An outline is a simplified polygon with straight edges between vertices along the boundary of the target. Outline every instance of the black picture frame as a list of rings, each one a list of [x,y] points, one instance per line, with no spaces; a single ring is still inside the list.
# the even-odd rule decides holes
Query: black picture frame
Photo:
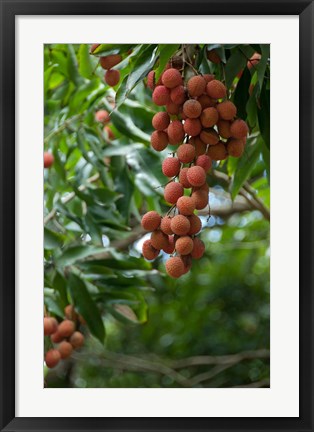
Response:
[[[0,431],[103,431],[136,430],[173,431],[177,430],[230,431],[239,430],[258,431],[314,431],[312,410],[314,406],[313,393],[313,318],[314,314],[313,299],[313,173],[314,167],[313,160],[314,148],[312,123],[314,118],[313,102],[314,98],[313,72],[314,46],[313,40],[314,6],[312,1],[293,0],[261,1],[204,0],[186,1],[173,0],[149,1],[106,0],[78,1],[16,1],[0,0],[1,28],[0,88],[1,114],[0,131],[1,135],[0,152],[1,175],[0,190],[1,209],[0,216],[0,276],[1,280],[0,303],[1,342],[0,353]],[[15,225],[15,41],[15,16],[20,15],[121,15],[121,11],[126,15],[149,15],[158,10],[158,15],[176,15],[179,7],[180,15],[299,15],[300,80],[299,84],[300,102],[300,232],[300,416],[296,418],[125,418],[23,418],[15,417]],[[286,184],[293,180],[292,167],[284,171],[288,178]],[[289,206],[299,204],[291,202],[287,204],[286,217],[289,217]]]

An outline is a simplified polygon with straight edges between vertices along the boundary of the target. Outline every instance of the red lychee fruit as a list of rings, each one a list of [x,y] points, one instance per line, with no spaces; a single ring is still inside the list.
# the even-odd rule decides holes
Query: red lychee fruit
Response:
[[[208,151],[207,150],[208,155],[211,159],[216,161],[221,160],[225,160],[228,155],[225,144],[223,142],[219,142],[218,144],[211,146],[209,146]]]
[[[192,215],[195,209],[195,203],[194,199],[188,196],[183,196],[179,198],[177,202],[177,209],[178,209],[180,214],[185,215],[185,216]]]
[[[213,107],[209,107],[204,109],[201,115],[200,120],[203,127],[208,128],[213,127],[218,121],[219,117],[217,109]]]
[[[162,171],[165,176],[170,177],[174,177],[178,175],[180,170],[180,162],[178,158],[174,157],[169,157],[165,159],[162,164]]]
[[[44,168],[50,168],[54,162],[54,157],[51,153],[47,152],[44,152]]]
[[[164,233],[168,235],[172,235],[173,233],[171,227],[171,223],[172,217],[168,216],[164,216],[162,219],[160,226],[160,228]]]
[[[173,278],[178,278],[183,275],[185,268],[184,270],[184,266],[183,262],[180,257],[171,257],[166,261],[165,268],[166,266],[166,271],[169,276]]]
[[[74,307],[71,303],[64,308],[65,317],[70,320],[75,321],[79,318],[78,317]]]
[[[160,85],[156,87],[153,92],[152,97],[153,102],[158,106],[162,106],[168,104],[170,101],[170,90],[166,87],[164,85]]]
[[[227,141],[227,151],[229,155],[235,157],[241,157],[244,151],[244,142],[241,140],[243,139],[231,139]]]
[[[196,165],[199,166],[200,166],[207,172],[209,171],[212,165],[212,161],[211,160],[208,156],[204,154],[197,157],[196,161]]]
[[[97,47],[101,45],[99,44],[95,44],[97,43],[93,44],[92,44],[90,49],[90,53],[92,53],[97,49],[95,48],[99,48]]]
[[[200,134],[200,138],[205,144],[209,144],[210,146],[215,145],[219,142],[219,136],[217,132],[213,129],[205,129],[207,130],[202,130]]]
[[[98,122],[105,123],[103,124],[110,122],[110,116],[108,112],[109,111],[103,110],[98,110],[95,114],[95,120]]]
[[[240,119],[236,119],[232,124],[231,123],[230,130],[232,137],[237,138],[243,138],[247,136],[249,130],[247,124],[244,120]]]
[[[195,119],[187,118],[184,123],[184,131],[190,136],[195,136],[199,135],[202,129],[202,127],[201,123],[199,119]]]
[[[147,86],[152,90],[154,90],[155,86],[155,70],[154,72],[153,70],[149,72],[147,76]]]
[[[188,217],[188,218],[190,222],[190,229],[188,233],[188,235],[194,235],[200,232],[202,228],[202,224],[201,220],[197,215],[193,214],[192,215]]]
[[[213,98],[214,99],[220,99],[226,97],[227,91],[225,86],[221,81],[217,80],[213,80],[206,84],[206,91],[209,97]]]
[[[174,216],[171,221],[171,229],[175,235],[187,235],[190,229],[190,222],[188,218],[185,216],[180,214],[175,216]]]
[[[261,58],[261,54],[255,52],[249,60],[248,59],[247,65],[248,69],[251,69],[256,66],[259,62]]]
[[[150,238],[151,244],[155,249],[160,250],[166,248],[168,244],[168,235],[164,234],[161,230],[157,230],[152,233]]]
[[[73,321],[66,319],[60,323],[58,327],[58,333],[62,338],[66,338],[71,336],[75,330],[75,325]]]
[[[81,332],[77,331],[75,332],[74,332],[72,336],[71,336],[69,340],[71,344],[74,349],[77,349],[83,346],[84,342],[84,336]]]
[[[183,84],[183,81],[180,73],[177,69],[171,68],[170,68],[163,73],[162,78],[162,84],[167,87],[167,88],[172,89]]]
[[[159,112],[155,114],[152,120],[152,126],[157,130],[162,131],[167,128],[170,123],[170,118],[168,113],[166,112]]]
[[[163,251],[168,254],[172,254],[174,251],[175,247],[174,236],[170,235],[172,236],[168,236],[168,243],[167,247],[164,248]]]
[[[193,77],[188,80],[187,86],[188,92],[191,97],[197,97],[202,95],[205,91],[206,85],[206,81],[203,77],[198,75]]]
[[[193,119],[198,118],[201,114],[202,110],[202,106],[201,105],[198,101],[193,99],[190,99],[186,101],[183,106],[183,112],[188,118],[192,118]]]
[[[205,183],[206,179],[206,173],[204,169],[200,166],[192,166],[194,167],[190,167],[187,172],[187,178],[189,182],[192,186],[199,187],[203,185]]]
[[[167,130],[169,141],[169,143],[173,144],[177,144],[182,142],[184,138],[185,135],[182,123],[178,120],[173,120],[169,125]]]
[[[230,127],[231,123],[229,121],[223,120],[219,120],[217,124],[218,132],[221,137],[226,139],[231,137]]]
[[[193,249],[191,253],[192,258],[196,259],[200,259],[203,255],[205,251],[205,246],[202,240],[201,240],[197,237],[193,239],[193,243],[194,243]]]
[[[187,255],[191,253],[193,249],[194,245],[192,238],[188,236],[181,236],[176,240],[175,245],[176,252],[180,254],[181,255]]]
[[[184,265],[184,273],[182,274],[185,274],[189,272],[192,266],[192,258],[190,254],[186,255],[180,256],[180,258],[182,261]]]
[[[213,49],[208,51],[207,52],[207,59],[213,63],[218,64],[221,62],[220,56],[218,54],[215,49]]]
[[[192,137],[189,139],[189,143],[193,145],[195,148],[195,156],[198,157],[198,156],[206,153],[206,151],[207,145],[201,140],[199,136],[195,136],[197,137]]]
[[[57,331],[58,327],[58,323],[56,319],[51,317],[44,317],[44,335],[47,336],[47,335],[51,335]]]
[[[209,199],[208,194],[208,192],[198,189],[200,190],[197,190],[193,191],[192,196],[191,196],[195,203],[195,208],[198,210],[204,209],[208,204]]]
[[[166,104],[166,110],[168,114],[173,115],[178,115],[180,112],[180,105],[175,104],[174,102],[170,101],[170,102]]]
[[[184,195],[184,189],[181,183],[177,182],[172,182],[167,184],[164,190],[164,197],[167,202],[173,204],[175,204],[180,197]]]
[[[65,338],[57,331],[51,335],[50,338],[53,343],[58,343],[60,342]]]
[[[155,211],[149,211],[143,215],[141,222],[142,227],[147,231],[155,231],[160,226],[161,222],[161,216]]]
[[[112,87],[116,86],[119,82],[120,78],[120,70],[110,69],[105,73],[105,81],[108,85]]]
[[[157,249],[152,246],[151,241],[150,239],[146,240],[145,240],[142,246],[142,253],[145,259],[150,260],[154,260],[159,254],[160,250]]]
[[[183,104],[186,99],[186,96],[184,87],[181,85],[172,89],[170,93],[170,97],[172,102],[178,105],[179,105]]]
[[[112,68],[118,64],[122,61],[122,56],[119,54],[112,54],[114,55],[110,55],[101,57],[99,61],[102,68],[108,70]]]
[[[180,170],[179,177],[179,181],[185,189],[186,188],[191,188],[191,184],[188,182],[187,177],[187,172],[189,168],[185,167]]]
[[[203,110],[209,107],[215,107],[217,103],[215,99],[210,98],[207,94],[202,94],[199,98],[198,96],[198,101],[201,105]]]
[[[168,143],[169,142],[167,133],[166,133],[163,131],[154,131],[151,136],[151,144],[155,151],[160,151],[164,150],[167,147]]]
[[[178,147],[177,152],[177,156],[180,162],[184,163],[188,163],[192,162],[195,156],[195,148],[190,144],[182,144]]]
[[[71,344],[70,343],[66,341],[62,341],[59,345],[58,348],[59,354],[60,352],[61,359],[65,359],[71,356],[72,352],[73,352],[73,348]]]
[[[61,360],[61,356],[58,350],[56,349],[51,349],[46,353],[45,357],[45,361],[46,365],[48,368],[52,368],[56,366],[59,362]],[[182,265],[183,267],[183,264]]]
[[[237,109],[235,105],[230,101],[225,101],[218,104],[217,104],[216,108],[219,114],[220,119],[227,120],[233,120],[237,113]]]
[[[206,83],[207,83],[215,79],[215,75],[213,74],[204,74],[203,77],[205,79]]]

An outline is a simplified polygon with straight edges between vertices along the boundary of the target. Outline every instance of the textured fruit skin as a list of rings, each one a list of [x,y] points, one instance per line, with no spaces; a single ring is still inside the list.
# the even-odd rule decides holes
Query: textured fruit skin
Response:
[[[226,88],[222,82],[218,80],[213,80],[206,84],[206,91],[209,97],[213,98],[214,99],[220,99],[226,97],[227,91],[226,93]]]
[[[245,121],[241,119],[237,119],[231,124],[230,128],[231,136],[235,138],[243,138],[247,136],[248,132],[248,127]]]
[[[200,134],[200,138],[205,144],[209,144],[210,146],[215,145],[219,142],[219,136],[217,132],[213,129],[209,129],[205,130],[202,130]]]
[[[152,95],[153,102],[158,106],[162,106],[168,104],[170,101],[170,92],[168,88],[163,85],[160,85],[155,88]]]
[[[184,163],[188,163],[192,162],[195,156],[195,148],[190,144],[181,144],[178,148],[177,152],[177,156],[180,162]]]
[[[210,107],[215,107],[216,105],[216,100],[211,98],[206,94],[202,94],[199,98],[198,96],[198,100],[202,107],[202,109],[204,109]]]
[[[210,169],[212,165],[212,162],[209,156],[205,155],[199,155],[196,160],[196,164],[197,166],[201,166],[205,171],[206,172],[208,172]]]
[[[206,153],[206,151],[207,145],[201,140],[199,136],[195,136],[197,137],[192,137],[189,141],[195,148],[195,156],[198,157],[198,156]]]
[[[61,342],[64,338],[57,330],[56,332],[52,334],[50,338],[53,343],[57,343]]]
[[[66,319],[59,324],[58,331],[59,335],[64,338],[69,337],[72,335],[75,330],[75,325],[73,321]]]
[[[207,152],[209,157],[213,160],[217,161],[220,160],[225,160],[228,155],[225,145],[221,142],[218,143],[218,144],[209,147]]]
[[[183,86],[181,85],[179,85],[171,90],[170,95],[171,101],[176,104],[178,105],[182,105],[185,102],[186,98],[185,90]]]
[[[147,86],[152,90],[154,90],[155,86],[155,70],[154,72],[153,70],[149,72],[147,76]]]
[[[45,361],[48,368],[52,368],[56,366],[59,362],[61,360],[61,356],[58,350],[56,349],[51,349],[46,353],[45,357]]]
[[[192,258],[196,259],[200,259],[203,255],[205,251],[205,246],[203,242],[203,241],[196,237],[196,238],[193,239],[193,243],[194,243],[193,249],[191,253]]]
[[[109,69],[105,74],[105,81],[108,85],[112,87],[116,86],[119,82],[120,78],[120,71],[112,69]]]
[[[176,252],[180,254],[181,255],[186,255],[190,254],[193,249],[194,245],[193,240],[188,236],[182,236],[178,238],[175,244],[175,246]]]
[[[174,144],[176,144],[181,143],[185,135],[182,123],[178,120],[173,120],[168,127],[167,131],[169,140],[169,143]]]
[[[248,69],[252,69],[253,67],[255,70],[254,66],[256,66],[259,62],[261,58],[261,54],[260,54],[256,52],[256,54],[255,52],[247,63],[247,65]]]
[[[173,233],[171,227],[171,223],[172,217],[166,216],[165,215],[162,219],[160,226],[160,228],[164,233],[168,235],[172,235]]]
[[[142,246],[142,253],[145,259],[149,260],[153,260],[158,256],[160,251],[152,246],[151,241],[150,239],[146,240],[145,240]]]
[[[178,115],[180,112],[180,105],[175,104],[174,102],[170,101],[170,102],[166,104],[166,110],[168,114],[173,115]]]
[[[230,101],[225,101],[218,104],[217,104],[216,108],[219,114],[220,119],[225,120],[233,120],[237,113],[237,109],[235,105]]]
[[[162,84],[167,87],[167,88],[172,89],[178,86],[182,85],[183,81],[180,73],[177,69],[171,68],[170,68],[163,73],[162,78]]]
[[[229,121],[223,120],[219,120],[217,124],[218,130],[219,135],[223,138],[227,139],[231,137],[231,133],[230,128],[231,124]]]
[[[188,218],[190,222],[190,229],[188,233],[188,235],[194,235],[200,232],[202,228],[202,223],[200,218],[196,215],[193,214]]]
[[[206,83],[207,83],[215,79],[215,75],[213,74],[204,74],[203,77],[205,79]]]
[[[188,92],[191,97],[196,97],[200,96],[205,92],[206,84],[206,80],[201,76],[195,76],[191,78],[190,78],[187,84],[187,86]]]
[[[163,131],[154,131],[151,136],[151,144],[155,151],[160,151],[164,150],[167,147],[168,143],[169,142],[167,133],[166,133]]]
[[[194,199],[188,196],[183,196],[179,198],[177,202],[177,209],[178,209],[180,214],[185,215],[185,216],[192,215],[195,209],[195,203]]]
[[[77,349],[83,346],[84,342],[84,336],[81,332],[75,331],[77,332],[74,332],[72,336],[71,336],[69,340],[71,344],[74,349]]]
[[[192,266],[192,257],[189,253],[188,255],[184,255],[179,258],[182,260],[184,266],[184,270],[183,274],[185,274],[189,272]]]
[[[58,348],[59,354],[60,352],[61,359],[65,359],[71,356],[72,352],[73,352],[73,348],[71,344],[70,343],[66,341],[62,341],[59,345]]]
[[[199,119],[194,119],[188,118],[185,120],[184,127],[184,131],[190,136],[195,136],[199,135],[202,129],[202,127],[201,123]]]
[[[78,317],[73,305],[71,303],[64,308],[65,317],[70,320],[76,321],[78,318]]]
[[[110,116],[108,112],[109,111],[103,110],[98,110],[95,114],[95,120],[104,124],[110,122]]]
[[[58,327],[58,323],[55,318],[49,317],[44,317],[44,336],[51,335],[57,331]]]
[[[211,61],[212,63],[219,64],[221,61],[220,57],[216,51],[217,50],[214,49],[207,51],[207,59]]]
[[[152,126],[157,130],[162,131],[167,128],[170,123],[170,118],[168,113],[164,112],[159,112],[155,114],[152,120]]]
[[[217,109],[213,107],[209,107],[204,109],[201,115],[201,118],[200,118],[202,126],[206,128],[209,128],[213,126],[217,123],[219,119],[219,115]]]
[[[51,153],[47,152],[44,152],[44,168],[50,168],[54,162],[54,157]]]
[[[103,56],[102,58],[101,56],[99,61],[102,68],[108,70],[112,68],[122,61],[122,56],[119,54],[113,54],[115,55]]]
[[[206,173],[204,169],[202,167],[198,166],[192,166],[194,167],[190,167],[187,172],[187,178],[189,182],[192,186],[198,187],[201,186],[205,183],[206,179]]]
[[[229,139],[227,143],[227,151],[229,155],[235,157],[241,157],[244,151],[244,146],[245,148],[244,142],[240,139]]]
[[[154,231],[159,228],[161,221],[161,216],[155,211],[150,211],[143,215],[141,222],[142,227],[147,231]]]
[[[202,110],[202,106],[201,105],[198,101],[193,99],[190,99],[186,101],[183,106],[183,111],[185,115],[189,118],[198,118],[201,114]]]
[[[178,278],[183,275],[185,268],[184,270],[184,265],[182,259],[181,261],[180,257],[171,257],[166,261],[165,268],[166,266],[166,271],[170,277],[174,278]]]
[[[93,53],[96,49],[99,45],[100,47],[100,44],[92,44],[90,50],[91,53]]]
[[[194,200],[195,204],[195,208],[198,210],[204,209],[208,204],[209,199],[208,194],[209,193],[203,190],[194,190],[192,194],[192,199]]]
[[[174,234],[181,235],[179,236],[185,235],[189,232],[190,228],[190,222],[188,218],[186,216],[182,215],[177,215],[172,218],[171,223],[171,230],[172,230]]]
[[[172,236],[168,236],[168,243],[167,247],[163,248],[163,251],[168,254],[172,254],[174,252],[175,248],[174,236],[170,235]]]
[[[167,202],[173,204],[175,204],[180,197],[184,195],[184,189],[181,183],[177,182],[172,182],[168,184],[167,184],[164,190],[164,197]]]
[[[168,244],[168,235],[164,234],[161,230],[157,230],[152,233],[150,239],[152,247],[158,250],[164,249]]]
[[[165,176],[170,177],[174,177],[178,175],[180,170],[180,162],[178,158],[173,157],[169,157],[165,159],[162,164],[162,171]]]
[[[191,186],[187,178],[187,172],[189,168],[185,167],[181,169],[179,175],[179,181],[185,189],[186,188],[190,188]]]

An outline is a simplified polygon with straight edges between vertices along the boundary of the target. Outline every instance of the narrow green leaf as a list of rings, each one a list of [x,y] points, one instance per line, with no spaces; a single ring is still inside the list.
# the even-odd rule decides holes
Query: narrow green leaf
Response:
[[[226,82],[227,88],[230,88],[235,78],[238,74],[240,72],[246,67],[247,60],[255,51],[248,45],[241,45],[236,48],[229,58],[226,64],[225,70],[226,78]]]
[[[104,343],[105,334],[105,330],[104,326],[100,312],[92,298],[90,294],[84,281],[79,277],[72,273],[69,276],[69,287],[72,298],[75,306],[79,314],[83,316],[92,334],[102,343]]]
[[[265,81],[260,95],[260,108],[257,112],[259,125],[262,136],[266,146],[269,150],[270,146],[270,90],[267,89],[267,84]]]
[[[258,75],[258,81],[261,89],[263,87],[263,83],[267,65],[270,53],[270,45],[268,44],[262,44],[261,47],[262,52],[261,59],[256,67]]]
[[[115,100],[116,106],[116,108],[117,110],[126,99],[127,95],[127,84],[129,76],[130,75],[126,75],[123,79],[117,91]]]
[[[161,75],[167,63],[170,59],[178,50],[180,46],[179,44],[161,44],[158,46],[159,56],[159,63],[158,67],[155,72],[155,80],[157,81]]]
[[[86,245],[85,246],[81,245],[83,246],[74,246],[69,248],[65,250],[61,256],[57,258],[56,262],[59,267],[68,266],[76,262],[77,261],[85,258],[105,251],[105,249],[103,248]]]
[[[78,54],[79,56],[79,71],[82,76],[86,78],[90,79],[93,73],[94,67],[92,60],[92,58],[89,52],[89,48],[87,44],[81,44],[79,48]]]
[[[237,108],[237,116],[245,120],[247,116],[246,105],[249,98],[249,88],[251,80],[251,75],[248,69],[246,68],[245,68],[242,75],[237,84],[234,96],[234,102]]]
[[[80,77],[78,70],[78,64],[74,48],[72,44],[68,44],[67,48],[68,52],[67,63],[67,67],[68,75],[72,82],[77,86],[79,85],[81,80]]]
[[[152,69],[157,57],[157,45],[149,45],[145,47],[143,51],[139,53],[128,76],[126,87],[127,87],[126,92],[127,90],[126,96],[128,96],[135,86],[147,76],[148,72]]]
[[[63,244],[65,240],[65,236],[61,234],[51,230],[46,227],[44,229],[44,248],[47,250],[52,250],[59,247]]]

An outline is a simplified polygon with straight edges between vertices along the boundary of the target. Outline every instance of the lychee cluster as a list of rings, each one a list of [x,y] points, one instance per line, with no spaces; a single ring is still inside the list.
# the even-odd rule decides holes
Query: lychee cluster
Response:
[[[165,110],[156,113],[152,120],[154,131],[151,136],[151,145],[155,151],[164,151],[168,145],[175,146],[175,150],[171,150],[172,155],[162,162],[162,172],[169,180],[164,189],[164,200],[172,206],[166,216],[162,217],[152,210],[143,216],[142,225],[145,230],[152,232],[150,239],[143,243],[143,256],[149,260],[155,259],[161,250],[171,255],[166,264],[166,271],[171,277],[178,278],[190,270],[193,258],[198,259],[202,257],[205,250],[204,243],[196,236],[201,230],[201,219],[193,213],[208,206],[208,196],[209,188],[206,182],[206,176],[212,165],[212,161],[224,160],[229,156],[240,157],[244,151],[248,130],[246,122],[237,117],[237,109],[234,103],[227,98],[227,89],[223,83],[210,74],[196,75],[185,82],[180,71],[183,62],[178,68],[168,64],[159,80],[155,84],[155,72],[151,71],[147,78],[147,85],[153,91],[152,96],[153,102],[158,106],[164,106]]]
[[[101,110],[96,111],[95,116],[95,120],[100,123],[104,125],[103,131],[105,136],[108,140],[112,140],[115,139],[115,136],[109,124],[111,120],[110,117],[110,115],[107,110],[103,109],[99,109]]]
[[[112,87],[116,86],[119,82],[120,78],[120,71],[112,68],[122,61],[122,56],[119,54],[111,54],[113,55],[104,56],[100,57],[99,61],[101,66],[104,70],[106,70],[104,77],[105,82],[110,86]]]
[[[48,368],[53,368],[59,363],[61,359],[65,359],[71,356],[73,350],[80,348],[84,343],[84,337],[82,333],[76,330],[76,328],[79,321],[82,325],[85,323],[83,318],[75,312],[73,305],[68,305],[65,309],[65,319],[59,323],[54,317],[44,317],[44,335],[49,336],[51,341],[55,346],[47,351],[45,355],[45,362]]]

